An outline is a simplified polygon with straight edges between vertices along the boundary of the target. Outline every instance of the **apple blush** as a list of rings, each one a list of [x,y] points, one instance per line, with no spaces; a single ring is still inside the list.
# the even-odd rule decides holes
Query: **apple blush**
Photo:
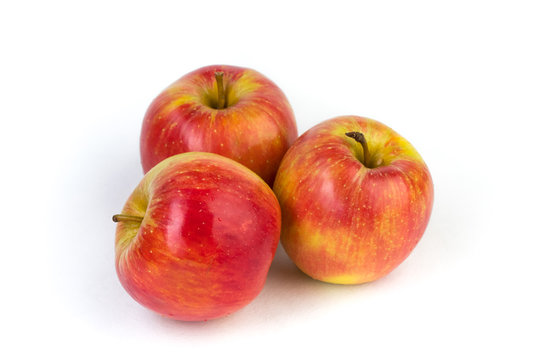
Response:
[[[152,101],[144,117],[140,139],[141,162],[145,172],[167,157],[184,152],[197,151],[216,153],[232,159],[244,165],[256,173],[271,186],[283,155],[298,136],[294,114],[284,94],[271,80],[254,70],[240,67],[221,65],[214,65],[201,68],[189,73],[170,85]]]
[[[117,223],[115,249],[116,255],[115,260],[118,277],[125,290],[139,303],[152,310],[170,318],[188,321],[199,321],[223,317],[240,309],[252,301],[262,289],[279,241],[281,218],[279,203],[269,186],[256,174],[241,164],[217,154],[190,152],[169,157],[155,166],[147,173],[128,199],[121,213],[112,217]]]
[[[430,217],[434,194],[432,179],[425,163],[410,143],[390,128],[377,121],[357,116],[343,116],[328,120],[312,128],[298,138],[285,155],[279,169],[273,188],[281,206],[283,227],[281,240],[286,253],[302,271],[314,279],[336,284],[359,284],[375,280],[388,274],[407,258],[424,233]]]

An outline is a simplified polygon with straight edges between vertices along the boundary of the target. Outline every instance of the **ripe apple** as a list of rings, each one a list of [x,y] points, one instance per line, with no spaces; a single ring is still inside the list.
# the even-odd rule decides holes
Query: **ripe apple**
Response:
[[[233,66],[215,65],[201,68],[184,76],[165,89],[150,105],[144,118],[140,140],[142,165],[145,172],[164,159],[175,154],[192,151],[200,151],[216,153],[230,158],[244,165],[259,175],[271,186],[283,155],[298,136],[293,112],[283,92],[270,80],[254,70]]]
[[[430,216],[433,200],[433,184],[428,168],[412,145],[390,128],[374,120],[355,116],[343,116],[328,120],[308,130],[294,143],[284,157],[279,169],[274,186],[274,191],[280,203],[282,212],[282,243],[288,255],[303,272],[315,279],[337,284],[357,284],[372,281],[389,273],[409,255],[423,234]]]
[[[115,242],[117,274],[122,285],[133,298],[143,305],[165,316],[180,320],[197,321],[222,317],[241,308],[253,300],[262,289],[279,241],[281,218],[279,204],[272,191],[262,179],[241,164],[217,154],[191,152],[173,156],[161,162],[148,172],[126,202],[121,214],[113,216],[113,220],[118,222]]]

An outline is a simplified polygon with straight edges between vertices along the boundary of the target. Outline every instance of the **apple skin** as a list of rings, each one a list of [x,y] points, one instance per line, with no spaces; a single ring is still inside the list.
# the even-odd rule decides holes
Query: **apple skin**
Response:
[[[185,75],[165,89],[150,105],[143,120],[140,143],[142,165],[145,172],[167,157],[180,153],[192,151],[200,151],[220,154],[241,163],[259,175],[271,186],[283,155],[298,136],[294,114],[283,92],[271,81],[261,74],[251,69],[233,66],[215,65],[201,68]],[[223,72],[223,79],[228,107],[221,109],[214,108],[217,100],[217,83],[215,77],[215,72]]]
[[[170,318],[187,321],[200,321],[221,317],[236,311],[251,302],[262,289],[279,241],[281,221],[279,204],[272,191],[262,179],[242,165],[220,155],[193,152],[176,155],[161,162],[147,173],[126,202],[121,214],[144,217],[142,222],[120,221],[117,226],[115,247],[116,253],[116,270],[121,284],[134,299],[144,306]]]
[[[274,191],[280,203],[282,212],[282,244],[288,255],[301,270],[312,278],[326,282],[341,284],[360,284],[381,278],[398,266],[411,252],[422,236],[430,218],[434,195],[431,176],[425,163],[411,144],[390,128],[374,120],[356,116],[341,116],[326,121],[310,129],[295,142],[284,157],[279,169],[274,186]],[[360,143],[344,135],[352,130],[365,134],[373,162],[382,162],[379,167],[368,168],[358,159],[363,159],[363,149]]]

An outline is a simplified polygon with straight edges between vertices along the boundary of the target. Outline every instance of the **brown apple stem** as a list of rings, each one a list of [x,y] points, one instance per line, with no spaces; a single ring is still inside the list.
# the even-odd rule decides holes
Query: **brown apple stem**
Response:
[[[144,217],[130,215],[118,214],[114,214],[112,218],[113,222],[120,222],[127,221],[138,222],[142,222],[143,218]]]
[[[215,77],[217,85],[217,109],[222,109],[226,106],[225,103],[225,95],[223,81],[223,72],[218,71],[220,72],[215,72]]]
[[[364,157],[364,165],[369,168],[370,160],[370,155],[367,142],[365,137],[363,133],[357,132],[347,132],[345,135],[352,138],[362,145]]]

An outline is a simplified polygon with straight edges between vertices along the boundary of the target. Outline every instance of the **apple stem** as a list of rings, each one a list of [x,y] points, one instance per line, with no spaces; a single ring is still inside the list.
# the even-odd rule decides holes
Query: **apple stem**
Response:
[[[116,214],[112,216],[113,223],[114,222],[130,221],[137,222],[142,222],[143,218],[144,217],[129,215],[120,214]]]
[[[217,85],[217,109],[221,109],[225,108],[226,104],[225,94],[224,89],[223,80],[223,76],[224,72],[219,71],[214,73]]]
[[[363,133],[357,132],[347,132],[345,135],[352,138],[362,145],[364,157],[364,165],[369,168],[370,159],[370,155],[367,142],[365,137]]]

